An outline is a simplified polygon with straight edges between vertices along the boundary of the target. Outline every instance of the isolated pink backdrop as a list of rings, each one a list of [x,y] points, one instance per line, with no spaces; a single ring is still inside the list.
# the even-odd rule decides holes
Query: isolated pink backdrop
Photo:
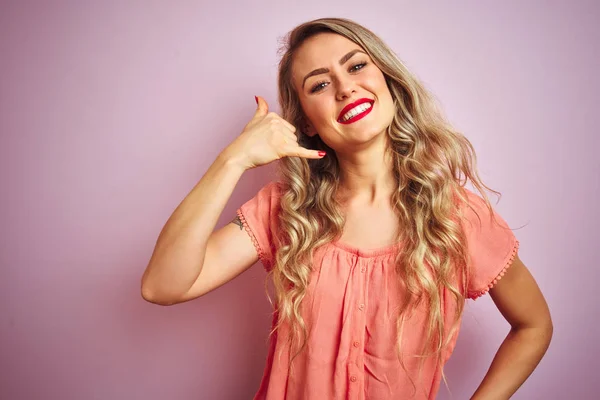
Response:
[[[500,2],[484,5],[477,1],[445,3],[317,1],[289,2],[178,1],[22,1],[0,3],[0,269],[0,399],[248,399],[254,395],[264,368],[270,308],[263,290],[264,271],[259,263],[232,282],[198,300],[172,307],[159,307],[142,301],[139,281],[163,223],[219,153],[237,135],[255,110],[254,95],[263,95],[275,111],[278,38],[297,24],[316,17],[337,16],[352,18],[377,32],[439,98],[450,121],[471,139],[477,150],[483,179],[504,195],[496,207],[514,229],[522,245],[521,257],[530,268],[549,301],[555,325],[554,339],[545,359],[514,399],[597,399],[600,331],[598,296],[600,258],[597,253],[599,180],[598,136],[600,7],[597,2]],[[509,327],[487,297],[469,304],[455,354],[446,368],[454,399],[465,399],[476,388]],[[221,226],[233,218],[235,209],[267,182],[273,170],[270,166],[246,172],[217,225]],[[439,399],[451,398],[443,387]]]

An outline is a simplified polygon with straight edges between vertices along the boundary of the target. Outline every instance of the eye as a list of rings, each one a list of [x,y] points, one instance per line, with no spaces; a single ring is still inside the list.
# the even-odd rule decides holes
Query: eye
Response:
[[[368,64],[364,62],[361,63],[353,65],[350,69],[351,72],[355,72],[363,68]]]
[[[319,81],[313,86],[312,87],[310,93],[315,93],[323,89],[326,86],[322,86],[328,83],[327,81]],[[356,72],[364,68],[367,64],[366,62],[361,62],[350,67],[349,71],[352,72]]]
[[[323,89],[325,87],[321,85],[323,85],[327,83],[326,81],[318,81],[311,89],[311,93],[314,93],[319,91]]]

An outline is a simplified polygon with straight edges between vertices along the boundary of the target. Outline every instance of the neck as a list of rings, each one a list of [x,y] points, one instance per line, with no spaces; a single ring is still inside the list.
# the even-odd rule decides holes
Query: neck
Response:
[[[390,197],[397,185],[393,176],[392,169],[392,160],[391,153],[386,151],[386,146],[383,140],[381,145],[376,145],[357,152],[347,153],[340,152],[336,153],[341,171],[338,195],[341,201],[345,203],[349,201],[356,202],[367,205],[374,205],[389,202]]]

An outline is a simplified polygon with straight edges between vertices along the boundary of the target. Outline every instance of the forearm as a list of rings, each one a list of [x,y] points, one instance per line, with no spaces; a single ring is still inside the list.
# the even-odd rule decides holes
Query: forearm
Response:
[[[219,155],[200,180],[174,211],[159,234],[153,253],[142,279],[142,291],[145,298],[163,301],[174,298],[186,292],[193,284],[200,274],[205,254],[207,241],[214,229],[218,220],[244,171],[225,151]]]
[[[489,369],[479,387],[471,399],[476,400],[509,399],[532,373],[544,355],[549,345],[552,334],[552,327],[543,328],[528,328],[512,329],[503,342],[495,356]]]

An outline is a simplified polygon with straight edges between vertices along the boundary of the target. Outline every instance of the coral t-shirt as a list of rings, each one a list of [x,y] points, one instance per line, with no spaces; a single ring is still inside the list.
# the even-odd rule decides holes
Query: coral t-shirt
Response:
[[[336,241],[321,247],[314,253],[313,266],[306,295],[303,300],[301,312],[310,331],[308,344],[293,363],[294,373],[288,376],[290,353],[286,339],[289,331],[286,324],[270,338],[266,365],[261,383],[254,399],[278,400],[315,399],[434,399],[441,383],[441,369],[432,356],[423,364],[420,379],[417,375],[419,364],[418,357],[404,357],[405,371],[398,360],[396,348],[396,327],[397,309],[401,303],[402,290],[394,269],[394,259],[400,244],[377,249],[361,249]],[[497,223],[490,220],[490,214],[481,197],[465,189],[471,206],[477,213],[466,207],[462,225],[466,234],[470,264],[467,297],[473,299],[485,294],[504,273],[516,255],[519,243],[505,221],[494,211]],[[253,242],[266,271],[272,268],[275,250],[272,238],[277,232],[277,214],[280,209],[281,183],[269,182],[255,196],[240,207],[237,212]],[[405,324],[402,343],[405,354],[420,354],[426,335],[426,308],[418,309]],[[454,300],[448,291],[442,297],[446,334],[452,325],[455,309]],[[442,355],[443,364],[450,357],[456,342],[456,333]]]

